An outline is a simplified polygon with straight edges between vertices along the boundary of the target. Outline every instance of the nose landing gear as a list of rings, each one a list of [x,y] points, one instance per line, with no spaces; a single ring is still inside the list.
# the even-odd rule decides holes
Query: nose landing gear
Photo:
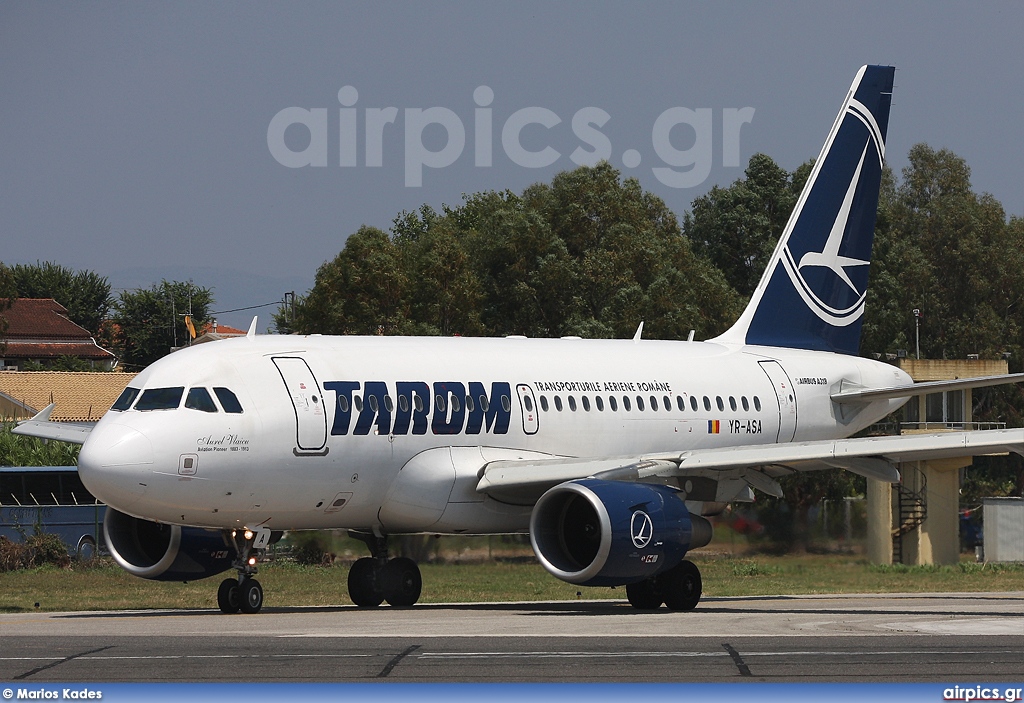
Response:
[[[220,610],[226,614],[233,614],[240,611],[247,614],[257,614],[263,607],[263,590],[261,584],[254,577],[257,572],[257,558],[254,553],[262,550],[269,544],[271,535],[270,530],[253,530],[233,531],[225,535],[229,542],[234,546],[237,556],[231,566],[239,573],[236,578],[228,578],[222,581],[218,589],[217,599]]]
[[[376,607],[386,600],[390,605],[398,607],[409,607],[416,603],[421,593],[422,583],[421,575],[417,565],[413,560],[403,557],[388,559],[387,536],[351,531],[350,536],[364,542],[370,550],[372,556],[358,559],[349,570],[348,583],[349,594],[354,604],[360,607]]]

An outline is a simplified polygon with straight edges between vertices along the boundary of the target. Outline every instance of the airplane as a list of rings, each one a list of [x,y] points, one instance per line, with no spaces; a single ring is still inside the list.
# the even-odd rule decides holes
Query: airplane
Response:
[[[1024,429],[851,438],[919,394],[1022,381],[1024,374],[917,384],[893,364],[857,357],[895,68],[866,65],[859,70],[761,280],[743,314],[726,333],[704,342],[643,339],[641,325],[634,338],[621,340],[283,335],[255,335],[256,319],[245,337],[179,350],[144,369],[92,429],[49,422],[50,407],[17,427],[16,432],[83,444],[77,468],[86,487],[109,506],[103,526],[107,547],[124,570],[147,580],[193,580],[235,570],[218,588],[217,602],[223,613],[259,613],[265,597],[256,576],[263,551],[287,530],[345,529],[366,544],[371,555],[355,561],[348,574],[349,597],[359,607],[414,605],[423,582],[415,561],[389,557],[388,538],[399,534],[528,534],[537,559],[552,576],[580,586],[625,586],[627,600],[637,609],[693,610],[702,596],[701,574],[686,554],[710,542],[713,530],[707,517],[760,492],[781,497],[780,477],[797,471],[844,469],[876,480],[899,482],[899,462],[1012,451],[1024,454]]]

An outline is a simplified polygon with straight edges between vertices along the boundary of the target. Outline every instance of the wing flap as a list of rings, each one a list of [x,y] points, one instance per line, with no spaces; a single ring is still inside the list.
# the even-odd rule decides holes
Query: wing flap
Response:
[[[901,480],[895,465],[902,462],[985,455],[1012,452],[1024,455],[1024,429],[994,430],[857,438],[699,450],[632,457],[585,458],[557,457],[542,460],[496,461],[484,467],[476,490],[500,500],[525,504],[535,500],[549,488],[563,482],[592,476],[612,480],[636,481],[658,477],[664,478],[697,476],[719,479],[741,479],[753,488],[772,495],[781,495],[781,488],[772,477],[792,472],[841,468],[866,477],[893,483]]]

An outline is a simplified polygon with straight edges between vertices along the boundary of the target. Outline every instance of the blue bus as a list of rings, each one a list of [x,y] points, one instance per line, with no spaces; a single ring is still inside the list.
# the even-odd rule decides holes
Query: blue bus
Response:
[[[82,559],[92,558],[103,546],[103,523],[106,506],[98,501],[83,485],[74,466],[45,467],[0,467],[0,535],[17,542],[37,531],[59,535],[67,546],[69,555]]]

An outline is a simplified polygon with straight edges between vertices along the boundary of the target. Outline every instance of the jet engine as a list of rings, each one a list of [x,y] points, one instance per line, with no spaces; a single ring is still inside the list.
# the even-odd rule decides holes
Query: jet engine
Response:
[[[186,581],[202,579],[223,572],[231,567],[235,553],[221,532],[181,526],[162,524],[129,516],[108,506],[104,522],[104,535],[107,548],[120,566],[133,575],[147,579],[165,581]]]
[[[706,545],[711,540],[713,528],[706,519],[689,513],[677,491],[666,486],[594,479],[584,479],[560,484],[547,491],[536,504],[531,515],[531,540],[534,551],[547,571],[559,579],[575,584],[591,586],[624,585],[641,581],[673,568],[681,562],[689,549]]]

